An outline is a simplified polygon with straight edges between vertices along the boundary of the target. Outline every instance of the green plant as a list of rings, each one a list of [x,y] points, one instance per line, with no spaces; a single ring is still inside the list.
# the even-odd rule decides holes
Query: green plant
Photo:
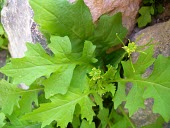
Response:
[[[3,27],[1,23],[0,24],[0,50],[3,49],[9,49],[7,47],[8,43],[8,39]],[[2,9],[5,1],[6,2],[5,0],[4,0],[0,0],[0,12]]]
[[[8,42],[8,38],[3,28],[2,24],[0,24],[0,51],[2,49],[6,49],[7,51],[8,47],[7,49]]]
[[[37,128],[41,127],[50,128],[54,128],[60,126],[61,128],[68,127],[94,128],[95,127],[103,128],[108,127],[120,128],[135,127],[130,118],[139,108],[144,108],[144,100],[148,98],[154,98],[153,112],[158,113],[163,117],[158,120],[160,126],[163,121],[170,121],[170,101],[168,100],[170,97],[169,79],[170,61],[169,57],[164,57],[160,55],[157,59],[153,59],[153,46],[149,46],[144,52],[146,54],[140,54],[137,62],[132,64],[131,60],[125,59],[134,51],[138,51],[138,47],[132,42],[126,47],[113,52],[109,55],[105,53],[109,47],[121,44],[120,40],[122,40],[126,35],[127,30],[121,25],[121,13],[118,13],[113,16],[109,16],[105,15],[101,16],[97,24],[93,24],[91,15],[89,10],[82,0],[77,0],[75,4],[71,4],[66,0],[48,0],[44,1],[36,0],[29,0],[34,11],[36,22],[41,26],[41,30],[44,34],[49,42],[48,47],[53,54],[49,54],[38,44],[27,44],[28,51],[26,52],[25,57],[12,59],[7,65],[0,69],[1,72],[9,76],[10,82],[3,80],[0,81],[0,105],[1,111],[0,126],[11,128],[24,128],[22,127]],[[147,78],[143,78],[142,75],[149,66],[154,63],[154,69],[151,75]],[[125,92],[127,82],[132,82],[133,85],[127,96]],[[18,84],[26,84],[30,88],[26,90],[18,88]],[[126,101],[125,107],[129,110],[129,117],[121,105],[122,101]],[[118,33],[118,39],[115,33]]]
[[[143,4],[139,11],[140,16],[139,17],[137,20],[139,28],[140,27],[144,27],[149,23],[151,22],[151,18],[154,14],[155,15],[162,13],[164,10],[163,6],[162,1],[158,0],[143,0],[143,2],[142,0]]]

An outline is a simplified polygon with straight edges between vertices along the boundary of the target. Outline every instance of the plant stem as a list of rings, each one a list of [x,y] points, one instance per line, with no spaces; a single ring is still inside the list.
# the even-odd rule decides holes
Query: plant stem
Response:
[[[118,35],[118,33],[116,33],[116,35],[119,40],[123,45],[124,47],[125,45],[123,41],[122,41]]]
[[[8,50],[8,47],[2,46],[0,46],[0,48],[7,50]]]
[[[124,117],[125,117],[132,127],[133,128],[137,128],[135,126],[129,117],[125,112],[121,106],[118,107],[118,108],[122,113]]]
[[[133,65],[131,55],[130,57],[130,61],[133,71],[134,73],[135,71],[134,66]]]

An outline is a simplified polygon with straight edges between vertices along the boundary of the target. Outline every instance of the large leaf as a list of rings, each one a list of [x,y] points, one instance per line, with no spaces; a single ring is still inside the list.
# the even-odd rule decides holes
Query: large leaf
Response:
[[[80,53],[72,53],[71,48],[72,50],[71,43],[68,37],[64,37],[52,36],[51,38],[51,42],[49,46],[54,54],[53,56],[49,56],[42,48],[39,44],[27,44],[28,46],[28,52],[27,52],[25,57],[24,58],[12,59],[11,62],[1,69],[0,71],[8,76],[10,76],[14,78],[13,83],[17,84],[22,83],[26,83],[24,84],[29,85],[31,84],[38,78],[42,76],[46,76],[47,78],[43,83],[44,87],[45,85],[46,97],[48,98],[58,93],[65,94],[67,91],[71,83],[77,79],[75,75],[77,75],[75,70],[74,72],[75,67],[77,66],[81,67],[83,75],[82,77],[83,81],[86,80],[86,71],[89,70],[89,66],[97,61],[94,57],[94,53],[95,47],[90,41],[85,41],[83,51]],[[82,91],[85,87],[82,86]],[[74,74],[74,78],[73,80],[72,78]]]
[[[103,51],[112,46],[121,43],[116,37],[116,33],[118,33],[120,38],[123,39],[127,33],[127,29],[122,26],[121,13],[118,13],[113,16],[109,16],[105,15],[101,16],[97,24],[98,25],[94,25],[92,21],[92,17],[88,8],[84,3],[83,0],[77,0],[73,3],[69,3],[68,0],[30,0],[30,3],[34,11],[35,15],[34,19],[40,26],[41,31],[44,33],[48,40],[49,40],[50,35],[68,36],[70,39],[72,43],[73,49],[73,51],[80,51],[83,47],[83,43],[85,40],[89,40],[93,42],[97,47],[98,50]]]
[[[118,13],[113,16],[111,16],[105,15],[101,16],[98,22],[98,23],[95,28],[94,35],[93,34],[91,38],[90,36],[90,40],[97,46],[97,48],[101,49],[105,51],[106,50],[112,46],[116,45],[121,43],[117,37],[116,38],[116,33],[118,34],[121,39],[122,39],[126,36],[127,30],[126,28],[122,26],[122,17],[121,13]]]
[[[81,91],[75,90],[76,89],[72,90],[71,89],[64,95],[59,95],[61,94],[56,95],[51,98],[51,103],[47,103],[40,105],[40,107],[31,113],[26,114],[23,118],[24,120],[28,120],[42,122],[42,127],[43,127],[49,124],[54,120],[58,121],[57,122],[57,125],[61,127],[66,127],[69,122],[72,122],[73,118],[73,115],[75,110],[75,106],[78,104],[80,105],[81,109],[81,118],[85,118],[91,123],[93,119],[94,113],[92,109],[92,106],[94,106],[93,102],[90,99],[86,93],[82,94]]]
[[[154,98],[153,112],[161,114],[165,121],[169,121],[170,119],[170,110],[169,112],[170,106],[170,101],[168,100],[170,97],[170,80],[169,82],[170,74],[169,75],[170,68],[169,64],[170,62],[170,58],[168,57],[166,58],[160,55],[155,61],[154,64],[154,69],[151,75],[147,78],[143,78],[142,75],[147,67],[153,63],[154,59],[149,59],[153,55],[149,53],[152,52],[148,50],[145,52],[149,54],[145,55],[141,54],[138,61],[134,64],[133,65],[135,69],[136,72],[133,72],[132,67],[131,69],[130,61],[124,62],[123,63],[122,62],[125,73],[125,79],[123,79],[117,80],[121,83],[128,82],[132,82],[133,85],[129,93],[126,98],[126,103],[125,107],[129,109],[130,116],[139,108],[145,107],[144,106],[144,99],[149,98]],[[143,62],[147,62],[146,64]],[[118,88],[119,90],[119,85]]]
[[[144,88],[139,86],[142,84],[137,82],[133,83],[134,85],[137,84],[138,84],[138,86],[134,86],[127,97],[126,96],[125,92],[126,86],[125,86],[127,82],[132,82],[130,81],[136,77],[140,77],[138,78],[141,79],[142,75],[149,66],[152,65],[155,60],[156,59],[152,58],[153,54],[153,47],[151,47],[145,50],[145,55],[144,53],[140,53],[140,57],[139,55],[137,62],[135,62],[132,66],[132,62],[131,64],[130,60],[126,62],[122,61],[124,71],[125,79],[126,77],[125,81],[120,81],[118,85],[118,89],[114,98],[114,103],[115,101],[114,107],[116,108],[120,105],[122,101],[126,101],[126,97],[128,99],[126,107],[130,108],[128,106],[133,107],[132,110],[130,109],[129,110],[131,116],[139,107],[144,108],[144,104],[141,103],[145,100],[142,97],[143,91],[144,93]],[[137,96],[134,99],[133,95]],[[135,71],[134,73],[133,71],[133,66]],[[131,105],[134,104],[136,105]],[[127,78],[127,81],[126,80]],[[138,100],[135,100],[136,99]]]
[[[78,45],[75,43],[79,42],[83,43],[87,38],[88,37],[93,33],[94,27],[92,20],[92,17],[89,10],[87,6],[85,5],[83,0],[79,0],[72,4],[67,1],[69,0],[30,0],[30,4],[32,7],[34,11],[35,15],[35,20],[40,26],[42,32],[45,33],[46,37],[49,38],[49,35],[68,36],[72,42],[73,41],[74,45]],[[78,46],[74,47],[73,45],[74,50],[78,51],[79,47]]]
[[[170,110],[169,112],[170,106],[170,100],[169,102],[170,94],[170,82],[169,77],[170,79],[170,72],[169,74],[170,68],[169,64],[170,62],[170,57],[164,58],[166,57],[161,56],[160,55],[154,64],[154,69],[152,75],[144,82],[146,85],[147,89],[144,94],[144,98],[154,98],[153,112],[155,113],[159,113],[167,122],[170,120]]]

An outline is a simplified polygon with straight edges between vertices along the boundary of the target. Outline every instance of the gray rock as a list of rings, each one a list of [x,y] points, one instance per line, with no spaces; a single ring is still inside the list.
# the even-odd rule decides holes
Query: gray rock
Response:
[[[27,49],[25,43],[28,42],[32,42],[31,31],[30,27],[31,29],[32,19],[31,21],[32,13],[30,7],[27,0],[7,0],[1,12],[1,21],[8,36],[9,42],[9,50],[12,57],[16,58],[23,57],[24,55],[24,53]]]
[[[7,0],[5,4],[1,13],[1,20],[5,30],[8,36],[9,42],[9,51],[12,57],[15,58],[19,58],[24,56],[24,52],[27,50],[26,46],[26,42],[34,43],[39,42],[45,49],[46,47],[46,41],[42,34],[39,31],[37,26],[38,26],[33,20],[33,12],[28,2],[28,0]]]
[[[140,31],[133,36],[132,39],[134,42],[142,33],[143,35],[136,44],[140,46],[143,45],[147,44],[152,38],[154,40],[150,43],[156,44],[155,53],[155,57],[159,54],[163,54],[165,56],[170,56],[170,19],[169,21],[156,24],[152,26],[146,28]]]

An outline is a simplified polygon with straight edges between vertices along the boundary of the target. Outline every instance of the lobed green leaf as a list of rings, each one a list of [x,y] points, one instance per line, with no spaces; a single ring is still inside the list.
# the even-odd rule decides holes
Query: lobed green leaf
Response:
[[[42,122],[42,127],[43,127],[49,124],[54,120],[58,121],[57,122],[57,125],[61,127],[66,127],[69,122],[72,122],[73,118],[73,115],[75,110],[75,106],[78,104],[80,105],[81,109],[81,117],[82,119],[85,118],[91,123],[94,115],[93,109],[92,111],[92,106],[94,106],[93,102],[92,102],[88,96],[88,94],[82,94],[81,91],[75,90],[74,89],[68,91],[67,94],[63,95],[58,94],[50,98],[51,99],[51,103],[49,103],[41,104],[39,108],[35,110],[31,113],[26,114],[23,118],[24,120],[28,120]],[[47,115],[49,116],[46,116]]]
[[[90,66],[97,61],[94,57],[96,55],[94,54],[95,46],[89,41],[85,41],[83,51],[80,53],[73,53],[71,48],[71,43],[68,37],[64,37],[52,36],[51,38],[51,42],[49,46],[54,54],[53,56],[48,55],[39,44],[28,44],[28,52],[27,52],[25,57],[23,58],[11,59],[11,62],[9,63],[4,67],[0,69],[0,71],[8,76],[14,77],[13,78],[13,82],[14,84],[25,83],[26,85],[30,85],[38,78],[45,76],[47,79],[43,81],[43,85],[45,86],[45,92],[46,98],[48,98],[58,93],[63,94],[65,94],[67,91],[72,81],[72,83],[78,79],[74,76],[77,76],[76,69],[74,73],[75,68],[83,69],[82,79],[85,79],[80,83],[85,82],[87,78],[86,73]],[[82,92],[84,88],[85,90],[85,86],[86,85],[82,86]]]
[[[153,111],[155,113],[159,113],[166,120],[164,121],[169,121],[170,119],[170,115],[169,111],[170,107],[170,103],[168,99],[170,98],[170,93],[169,95],[170,87],[170,83],[169,79],[170,75],[169,76],[170,66],[168,66],[170,62],[170,61],[169,57],[164,57],[160,55],[156,60],[154,59],[150,59],[152,56],[151,52],[149,49],[144,52],[149,53],[145,55],[141,54],[139,57],[138,61],[132,65],[135,67],[135,72],[133,72],[132,67],[130,64],[130,61],[124,62],[122,62],[124,70],[125,79],[123,79],[117,80],[121,83],[118,86],[118,91],[117,91],[115,99],[117,103],[115,107],[116,107],[121,103],[120,101],[126,100],[126,104],[125,107],[129,109],[130,116],[140,108],[144,108],[144,99],[151,98],[155,99],[154,100]],[[125,91],[124,94],[119,94],[123,91],[120,91],[119,89],[123,83],[127,83],[128,82],[132,82],[133,86],[126,97]],[[142,75],[147,67],[153,63],[154,61],[154,69],[152,73],[148,78],[144,78]],[[122,95],[124,97],[119,97]],[[125,87],[122,89],[125,90]],[[119,102],[117,101],[120,100]]]

